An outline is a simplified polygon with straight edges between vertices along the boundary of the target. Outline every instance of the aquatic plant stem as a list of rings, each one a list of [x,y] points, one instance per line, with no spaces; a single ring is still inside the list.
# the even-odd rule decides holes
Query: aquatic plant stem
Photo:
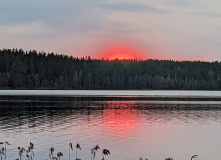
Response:
[[[5,160],[6,160],[6,141],[5,143]]]
[[[76,160],[77,160],[77,146],[76,148]]]

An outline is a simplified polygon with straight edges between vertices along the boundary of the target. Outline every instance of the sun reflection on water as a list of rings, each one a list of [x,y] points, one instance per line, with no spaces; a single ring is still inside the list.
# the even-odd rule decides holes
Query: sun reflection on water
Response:
[[[137,114],[140,114],[139,111],[133,108],[133,102],[130,103],[122,101],[119,104],[119,100],[118,102],[109,101],[111,102],[107,102],[108,106],[108,108],[104,110],[103,114],[104,120],[104,129],[108,135],[115,137],[117,140],[121,139],[122,141],[129,138],[133,137],[134,135],[139,129],[141,122],[145,120],[141,117],[143,116],[137,116]]]

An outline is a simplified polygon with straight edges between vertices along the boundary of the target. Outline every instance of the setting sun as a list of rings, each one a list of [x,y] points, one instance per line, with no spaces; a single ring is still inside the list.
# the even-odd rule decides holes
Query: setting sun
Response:
[[[113,60],[117,59],[122,60],[128,60],[135,59],[139,60],[143,59],[143,58],[142,54],[140,50],[133,46],[128,44],[123,43],[119,44],[121,43],[117,44],[113,44],[107,47],[103,50],[101,54],[102,54],[102,58],[108,59],[109,60]]]

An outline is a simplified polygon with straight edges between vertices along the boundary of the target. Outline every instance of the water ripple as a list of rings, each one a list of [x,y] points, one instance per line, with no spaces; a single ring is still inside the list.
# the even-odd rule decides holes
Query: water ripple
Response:
[[[180,160],[187,155],[196,154],[190,152],[196,150],[201,154],[207,156],[202,151],[214,152],[217,158],[220,151],[212,150],[203,144],[211,145],[217,144],[217,140],[221,132],[220,128],[221,120],[221,107],[219,103],[172,102],[154,101],[72,101],[68,106],[70,107],[65,107],[59,102],[48,107],[39,105],[26,107],[17,106],[9,106],[0,111],[0,136],[3,140],[7,140],[12,144],[9,148],[8,152],[10,152],[9,159],[17,158],[17,146],[28,147],[30,140],[36,145],[35,149],[36,155],[39,159],[48,159],[49,148],[53,146],[57,151],[61,151],[65,153],[64,159],[68,159],[68,145],[71,141],[73,144],[80,143],[83,150],[78,152],[82,159],[90,159],[90,150],[95,144],[99,144],[103,148],[108,148],[111,152],[111,159],[137,159],[142,156],[151,159],[162,159],[169,156],[177,157]],[[206,133],[208,134],[208,130],[213,133],[213,138],[208,139]],[[101,159],[101,153],[97,157]],[[189,142],[193,146],[188,146]],[[219,147],[210,147],[214,149]]]

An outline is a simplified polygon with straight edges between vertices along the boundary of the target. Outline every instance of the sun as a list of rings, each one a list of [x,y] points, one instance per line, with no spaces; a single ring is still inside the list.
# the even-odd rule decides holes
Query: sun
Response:
[[[110,45],[103,50],[102,53],[102,58],[110,60],[116,60],[114,59],[123,60],[135,60],[133,59],[139,60],[143,59],[143,57],[141,51],[134,46],[130,44],[122,43],[116,43],[118,44],[114,44]]]

